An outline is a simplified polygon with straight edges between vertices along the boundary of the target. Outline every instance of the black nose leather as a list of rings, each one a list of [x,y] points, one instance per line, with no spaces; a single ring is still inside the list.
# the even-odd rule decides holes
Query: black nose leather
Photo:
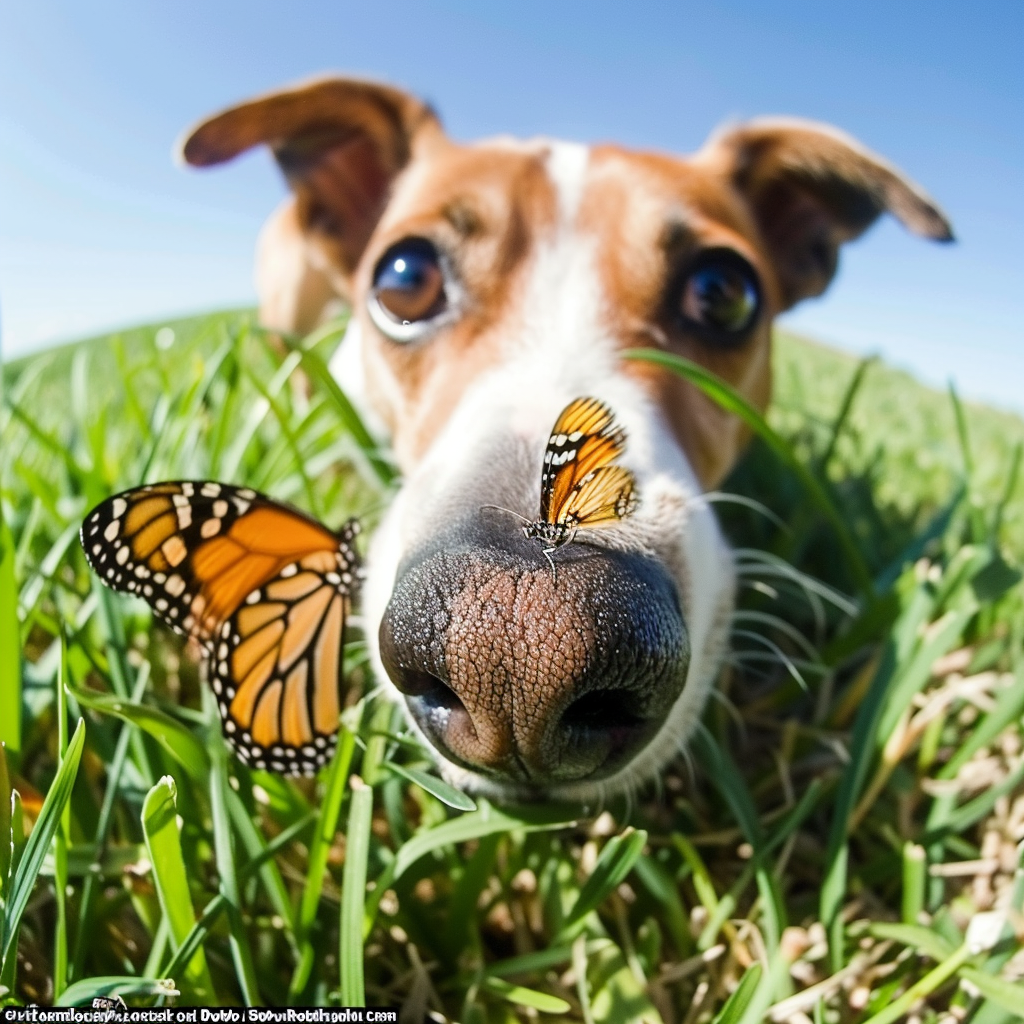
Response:
[[[448,760],[494,778],[540,786],[550,782],[603,778],[613,774],[637,755],[664,722],[684,683],[689,659],[688,640],[674,584],[661,564],[646,556],[573,542],[553,552],[554,573],[537,541],[525,538],[514,523],[489,524],[474,518],[412,555],[401,568],[379,632],[381,660],[422,731]]]

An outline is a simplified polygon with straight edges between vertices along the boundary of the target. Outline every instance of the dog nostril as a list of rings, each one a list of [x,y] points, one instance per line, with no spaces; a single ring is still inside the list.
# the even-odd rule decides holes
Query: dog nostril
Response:
[[[400,668],[393,678],[395,685],[405,696],[418,698],[429,708],[439,708],[450,711],[463,707],[462,702],[450,687],[439,678],[424,671],[408,668]]]
[[[572,703],[563,714],[561,721],[562,727],[570,731],[599,732],[607,733],[630,730],[644,726],[645,722],[636,712],[637,695],[626,691],[602,689],[585,694]]]

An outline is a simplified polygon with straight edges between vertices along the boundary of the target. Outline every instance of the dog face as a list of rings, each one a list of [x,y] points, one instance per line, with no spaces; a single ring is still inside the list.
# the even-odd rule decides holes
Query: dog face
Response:
[[[883,162],[833,130],[802,122],[760,121],[720,133],[690,160],[554,141],[496,139],[465,147],[447,139],[430,109],[397,89],[345,79],[327,79],[256,100],[211,118],[190,134],[183,153],[192,164],[218,163],[259,142],[270,143],[295,193],[264,229],[259,258],[261,317],[273,329],[308,330],[335,295],[351,302],[352,322],[332,368],[343,386],[392,439],[404,483],[372,543],[363,607],[377,667],[456,783],[503,798],[543,796],[587,800],[617,792],[649,776],[677,751],[697,720],[717,669],[734,597],[731,559],[702,493],[724,478],[745,441],[744,430],[697,389],[647,363],[622,358],[628,348],[653,347],[680,354],[714,371],[760,409],[770,398],[770,324],[776,313],[828,286],[840,247],[887,209],[917,234],[948,240],[949,225],[923,193]],[[635,477],[639,508],[614,526],[584,531],[549,556],[517,519],[537,520],[545,446],[561,409],[583,395],[607,404],[629,439],[620,461]]]

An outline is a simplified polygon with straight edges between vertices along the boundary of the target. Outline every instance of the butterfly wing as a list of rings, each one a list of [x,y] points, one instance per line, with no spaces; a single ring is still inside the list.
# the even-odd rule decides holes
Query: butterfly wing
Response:
[[[229,741],[244,761],[292,774],[312,772],[329,758],[338,724],[341,648],[348,598],[359,578],[358,558],[351,541],[358,527],[351,522],[338,536],[304,514],[248,489],[197,480],[148,485],[108,498],[88,515],[80,533],[89,563],[107,586],[142,597],[170,627],[199,641],[207,652],[208,668]],[[261,649],[261,659],[249,660],[255,649]]]
[[[594,398],[577,398],[565,408],[553,427],[545,453],[541,487],[541,516],[543,521],[551,524],[567,522],[570,503],[579,508],[580,489],[592,474],[611,464],[624,450],[626,438],[624,429],[615,422],[612,412],[605,404]],[[622,473],[628,474],[632,494],[632,475],[623,469]]]
[[[223,721],[225,733],[241,759],[252,766],[289,774],[313,774],[333,756],[339,719],[342,648],[350,588],[356,568],[344,544],[333,552],[315,552],[292,563],[247,596],[242,605],[222,624],[209,661],[210,680]]]
[[[161,619],[178,631],[205,642],[250,593],[299,557],[318,551],[336,551],[340,542],[334,534],[302,513],[267,498],[250,489],[203,481],[179,481],[145,486],[108,498],[89,514],[81,529],[81,541],[90,564],[107,586],[143,597]]]
[[[570,528],[595,526],[625,518],[635,510],[637,503],[633,473],[624,467],[604,465],[598,468],[578,482],[570,494],[562,509],[559,521]]]

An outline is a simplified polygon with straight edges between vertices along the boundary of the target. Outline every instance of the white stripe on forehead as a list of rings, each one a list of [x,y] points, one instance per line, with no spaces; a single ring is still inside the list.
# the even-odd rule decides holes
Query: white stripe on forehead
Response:
[[[581,201],[590,152],[588,147],[575,143],[553,140],[548,143],[550,148],[546,162],[548,173],[555,187],[558,198],[559,218],[561,226],[569,226],[574,220]]]

